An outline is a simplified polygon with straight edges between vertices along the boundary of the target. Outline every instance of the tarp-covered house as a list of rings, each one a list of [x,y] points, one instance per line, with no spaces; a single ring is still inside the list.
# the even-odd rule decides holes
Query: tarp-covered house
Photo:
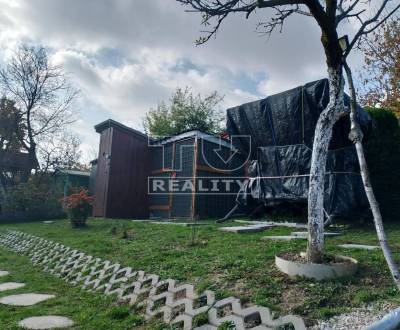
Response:
[[[327,80],[320,80],[253,102],[241,105],[227,110],[227,131],[232,136],[238,136],[236,146],[245,154],[250,153],[249,170],[249,180],[238,196],[237,201],[243,210],[250,211],[260,205],[276,205],[284,202],[306,204],[307,200],[312,149],[316,124],[320,114],[328,104],[329,98],[329,86]],[[355,150],[348,138],[350,128],[348,115],[338,121],[334,127],[332,139],[330,144],[325,189],[325,202],[324,207],[327,215],[334,216],[349,216],[360,211],[365,211],[366,200],[359,172],[359,168]],[[362,128],[366,136],[371,125],[371,120],[369,116],[362,108],[358,107],[358,117]],[[345,95],[345,106],[349,106],[349,97]],[[251,146],[244,137],[251,137]]]

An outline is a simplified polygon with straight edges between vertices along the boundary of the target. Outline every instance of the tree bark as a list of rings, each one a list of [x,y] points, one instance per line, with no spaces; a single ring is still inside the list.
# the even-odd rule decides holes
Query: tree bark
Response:
[[[3,204],[7,201],[7,196],[6,191],[4,187],[2,182],[1,181],[1,177],[0,180],[0,213],[1,215],[2,205]]]
[[[36,143],[33,136],[33,132],[31,120],[31,113],[33,106],[31,103],[28,107],[27,114],[26,124],[29,143],[29,147],[27,148],[29,161],[29,166],[23,171],[22,178],[23,182],[27,182],[29,178],[33,169],[37,169],[38,161],[37,162],[36,147]]]
[[[331,139],[333,126],[340,117],[344,110],[343,101],[343,86],[342,65],[335,68],[328,68],[329,82],[329,103],[325,110],[321,113],[316,126],[314,138],[311,165],[309,184],[308,205],[308,240],[307,259],[309,262],[318,263],[322,262],[324,242],[324,193],[326,166],[329,144]]]
[[[362,131],[358,122],[357,115],[356,91],[355,90],[350,67],[346,63],[344,65],[348,82],[351,97],[350,112],[351,130],[349,136],[350,140],[355,144],[358,159],[360,167],[360,171],[367,198],[370,205],[376,230],[379,241],[385,258],[392,275],[394,281],[398,289],[400,290],[400,274],[399,269],[395,262],[389,245],[387,241],[386,235],[384,230],[382,217],[379,206],[374,193],[372,185],[362,143],[363,135]]]

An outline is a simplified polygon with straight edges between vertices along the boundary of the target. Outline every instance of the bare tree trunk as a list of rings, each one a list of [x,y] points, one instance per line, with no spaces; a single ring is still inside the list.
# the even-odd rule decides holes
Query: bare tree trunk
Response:
[[[342,67],[336,68],[328,68],[329,80],[329,90],[330,96],[329,103],[324,111],[321,113],[316,126],[313,145],[309,185],[308,204],[308,238],[307,261],[315,263],[320,263],[322,259],[324,243],[324,193],[326,166],[329,145],[331,138],[333,126],[340,117],[344,110],[343,103],[343,86]]]
[[[382,217],[379,206],[374,193],[371,182],[368,168],[365,157],[363,146],[362,144],[363,134],[357,120],[357,114],[356,110],[357,106],[356,99],[356,93],[353,82],[351,70],[346,62],[344,65],[349,85],[350,93],[351,97],[350,110],[351,131],[349,137],[351,141],[355,144],[362,179],[367,198],[369,202],[373,216],[375,226],[377,234],[381,247],[394,281],[400,291],[400,274],[399,269],[395,262],[387,240],[383,225]]]
[[[6,193],[5,189],[3,185],[3,181],[2,181],[5,175],[4,174],[4,170],[1,166],[2,166],[4,161],[3,156],[4,158],[4,152],[0,152],[0,214],[1,214],[2,206],[5,202],[6,198]],[[0,151],[3,151],[3,145],[5,138],[5,137],[1,139],[3,141],[0,141]]]
[[[29,105],[28,105],[26,121],[26,126],[27,134],[29,142],[29,146],[23,143],[22,139],[21,141],[25,146],[26,151],[28,152],[28,156],[29,162],[28,167],[23,170],[22,177],[22,182],[27,182],[31,174],[32,170],[33,169],[37,169],[37,164],[38,164],[36,152],[36,143],[33,136],[33,132],[31,120],[31,113],[33,105],[31,104]]]
[[[1,215],[2,204],[6,203],[7,197],[6,191],[3,184],[1,180],[1,177],[0,179],[0,213]]]

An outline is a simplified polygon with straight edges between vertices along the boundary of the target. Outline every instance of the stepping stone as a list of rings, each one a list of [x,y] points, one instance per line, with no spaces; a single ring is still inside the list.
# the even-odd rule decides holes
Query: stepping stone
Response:
[[[291,235],[294,236],[306,238],[308,237],[308,232],[292,232]],[[325,232],[324,235],[328,237],[333,236],[337,236],[341,235],[341,233],[335,232]]]
[[[8,305],[13,306],[31,306],[37,304],[41,302],[55,297],[55,295],[40,294],[36,294],[32,293],[30,294],[24,294],[12,295],[4,297],[0,299],[0,304]]]
[[[215,326],[208,324],[204,325],[203,325],[199,327],[195,328],[195,330],[217,330],[219,329]]]
[[[308,238],[308,232],[292,232],[291,235],[292,236],[306,238]]]
[[[44,224],[50,224],[54,223],[54,221],[43,221]]]
[[[265,240],[282,241],[289,241],[293,240],[306,239],[306,237],[298,236],[265,236],[260,239]]]
[[[24,283],[8,282],[4,283],[1,283],[0,286],[0,292],[6,291],[9,290],[13,290],[24,287],[25,285]]]
[[[271,224],[274,224],[276,226],[287,227],[292,228],[307,229],[308,227],[308,225],[306,224],[302,224],[287,222],[271,222]]]
[[[305,224],[301,224],[290,222],[284,221],[286,222],[282,222],[264,221],[259,221],[241,220],[235,220],[233,221],[238,223],[253,224],[259,224],[272,225],[284,227],[295,228],[300,228],[307,229],[309,225]]]
[[[150,221],[151,224],[155,224],[170,225],[177,225],[180,223],[176,223],[168,221]]]
[[[72,320],[66,317],[56,316],[42,316],[38,317],[30,317],[23,320],[19,322],[19,326],[25,329],[39,330],[40,329],[56,329],[72,327],[75,324]]]
[[[6,276],[10,274],[9,273],[8,271],[4,271],[0,270],[0,277]]]
[[[324,235],[327,236],[333,237],[335,236],[339,236],[343,234],[340,232],[325,232]]]
[[[209,225],[209,223],[195,222],[189,222],[185,223],[174,223],[174,224],[183,226],[187,227],[200,226],[205,225]]]
[[[238,233],[243,233],[260,232],[274,227],[274,225],[256,224],[258,225],[247,226],[243,226],[225,227],[219,228],[219,230],[227,232]]]
[[[374,246],[358,244],[343,244],[341,245],[337,245],[340,247],[350,249],[358,249],[371,250],[380,249],[380,247],[378,246]]]
[[[151,221],[152,224],[160,224],[171,225],[186,226],[184,227],[197,226],[206,225],[209,223],[193,222],[181,222],[163,221]]]

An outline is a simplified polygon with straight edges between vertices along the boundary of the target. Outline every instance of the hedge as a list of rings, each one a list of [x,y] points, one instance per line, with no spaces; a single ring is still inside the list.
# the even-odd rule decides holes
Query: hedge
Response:
[[[372,108],[365,108],[374,120],[373,128],[365,143],[366,151],[366,157],[370,172],[372,184],[383,214],[386,220],[397,218],[400,212],[400,130],[399,121],[393,112],[384,109]]]
[[[49,175],[33,175],[28,182],[18,184],[18,185],[6,188],[6,199],[2,201],[1,205],[0,222],[14,222],[20,220],[39,220],[59,218],[65,216],[59,199],[62,197],[62,187],[56,184],[54,179]]]

